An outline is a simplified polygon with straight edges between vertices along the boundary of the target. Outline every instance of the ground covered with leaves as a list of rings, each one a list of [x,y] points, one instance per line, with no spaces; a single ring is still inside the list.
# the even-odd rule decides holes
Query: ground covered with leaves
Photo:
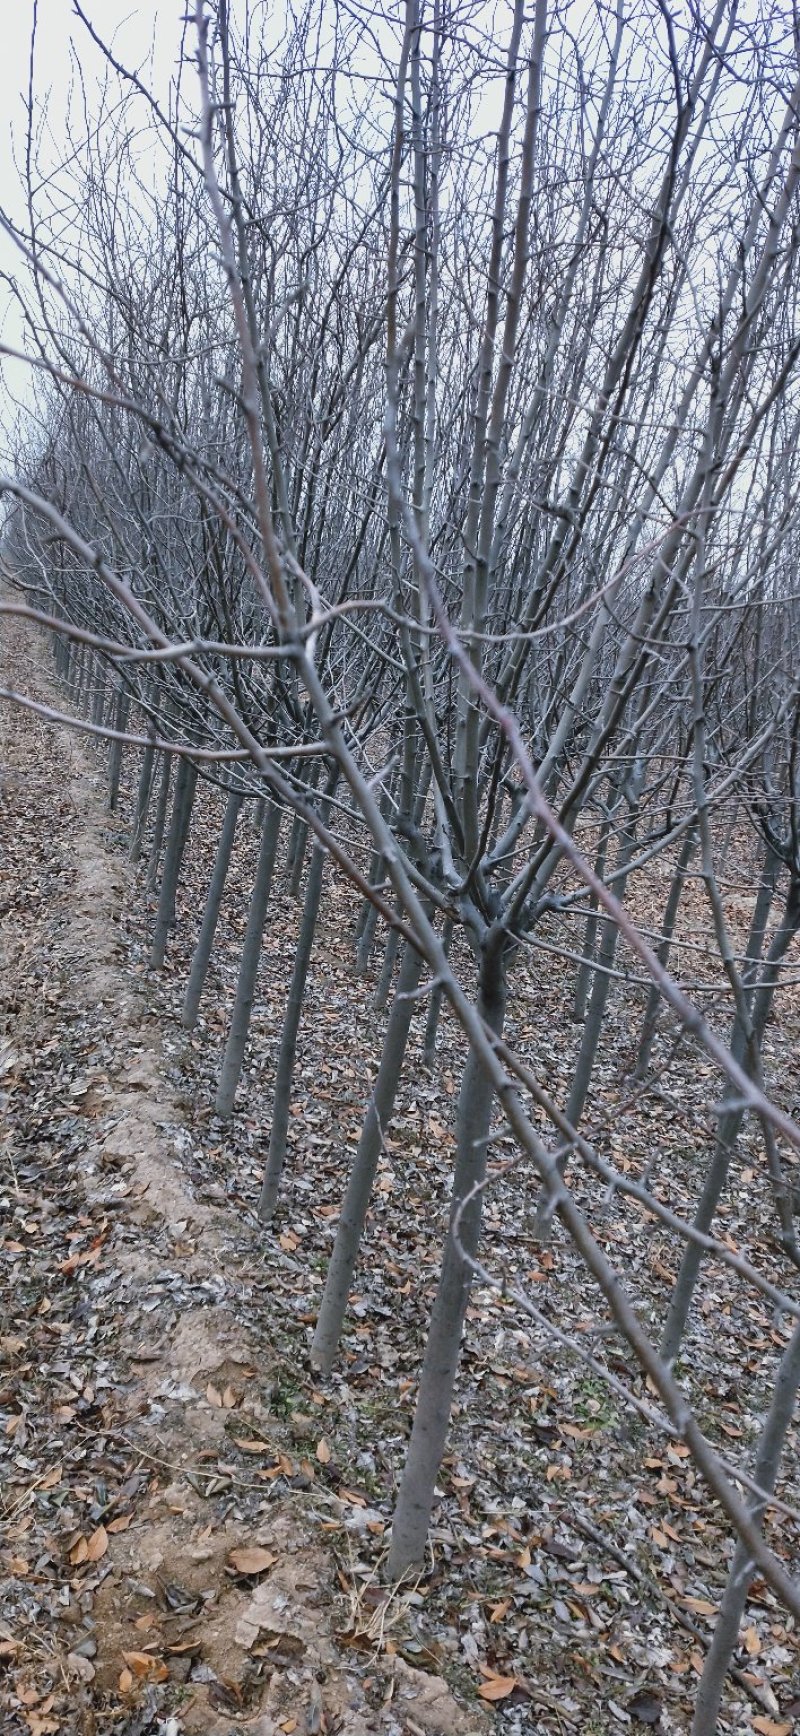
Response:
[[[104,812],[102,755],[43,721],[7,711],[2,718],[0,1100],[3,1322],[0,1344],[0,1463],[3,1529],[0,1576],[0,1709],[8,1736],[257,1732],[257,1736],[473,1736],[689,1729],[692,1696],[731,1557],[731,1537],[682,1447],[625,1403],[624,1387],[646,1404],[650,1396],[558,1226],[544,1249],[531,1233],[538,1185],[498,1132],[486,1216],[485,1265],[498,1282],[474,1288],[449,1454],[442,1469],[428,1566],[417,1583],[389,1593],[380,1574],[446,1220],[461,1042],[445,1013],[435,1071],[426,1070],[415,1031],[394,1126],[387,1137],[339,1368],[329,1384],[313,1376],[307,1354],[348,1163],[378,1059],[384,1015],[371,1004],[381,957],[366,980],[354,971],[355,911],[347,888],[330,873],[297,1055],[290,1165],[274,1230],[259,1231],[254,1214],[268,1138],[272,1070],[299,911],[279,872],[274,888],[247,1065],[232,1123],[214,1120],[213,1101],[254,865],[256,834],[243,820],[199,1027],[187,1038],[177,1017],[221,815],[221,795],[205,786],[198,801],[167,969],[157,980],[145,970],[152,910],[122,848],[137,766],[129,755],[118,820]],[[636,1095],[628,1078],[643,995],[633,983],[619,986],[586,1122],[599,1149],[628,1175],[644,1175],[674,1210],[688,1210],[711,1139],[718,1081],[663,1034],[657,1041],[658,1092]],[[709,1435],[732,1461],[749,1461],[788,1324],[720,1262],[708,1261],[681,1373]],[[787,1736],[800,1713],[800,1669],[793,1626],[759,1580],[754,1583],[720,1730]],[[574,1187],[647,1320],[657,1331],[681,1250],[647,1209],[578,1172]],[[567,969],[540,950],[515,971],[508,1034],[558,1098],[568,1086],[577,1045]],[[787,1283],[756,1134],[745,1136],[720,1219],[725,1237],[777,1283]],[[798,1101],[799,996],[787,989],[766,1055],[787,1108]],[[701,892],[690,891],[680,936],[713,1013],[719,994]],[[10,686],[46,684],[36,640],[17,627],[2,642]],[[767,1518],[771,1546],[792,1561],[798,1527],[777,1504]],[[745,868],[728,889],[731,921],[746,928],[753,888]],[[779,1496],[788,1508],[800,1504],[796,1433],[789,1442]],[[653,926],[668,883],[655,869],[636,914]],[[508,1291],[523,1285],[539,1313],[524,1315]]]

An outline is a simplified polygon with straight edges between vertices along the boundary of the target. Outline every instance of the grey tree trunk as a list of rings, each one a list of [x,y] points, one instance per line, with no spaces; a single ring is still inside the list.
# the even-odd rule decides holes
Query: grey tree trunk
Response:
[[[130,861],[136,863],[140,858],[147,820],[154,779],[154,759],[155,751],[153,742],[149,740],[143,751],[137,793],[133,825],[129,850]]]
[[[148,892],[152,891],[156,883],[166,821],[171,775],[171,755],[165,752],[162,756],[162,763],[152,840],[146,879],[146,888]]]
[[[367,1109],[357,1150],[350,1173],[312,1346],[312,1362],[324,1374],[330,1373],[338,1346],[384,1136],[390,1125],[415,1005],[414,995],[421,975],[422,957],[415,949],[406,944],[403,951],[397,989],[388,1022],[378,1071]]]
[[[696,842],[696,831],[691,827],[685,837],[671,882],[662,925],[662,936],[657,949],[657,957],[662,965],[667,965],[679,907],[686,876]],[[661,995],[657,985],[652,983],[649,991],[633,1074],[636,1079],[644,1078],[647,1072],[656,1031]]]
[[[182,861],[188,836],[192,805],[197,781],[197,769],[193,762],[181,756],[176,777],[171,819],[167,839],[150,959],[150,969],[162,969],[164,964],[168,934],[175,922],[176,895]]]
[[[299,812],[294,817],[290,834],[286,862],[286,880],[291,896],[298,897],[307,837],[307,824]]]
[[[740,1542],[735,1552],[698,1690],[691,1736],[711,1736],[715,1732],[725,1680],[730,1666],[755,1566],[746,1547]],[[755,1482],[770,1495],[774,1490],[785,1439],[793,1417],[800,1378],[800,1322],[797,1322],[780,1364],[770,1407],[760,1438],[754,1473]],[[757,1521],[762,1517],[767,1501],[757,1497],[750,1507],[751,1516]]]
[[[387,935],[383,960],[379,977],[372,1003],[374,1009],[381,1012],[387,1004],[391,990],[399,940],[398,930],[392,926]]]
[[[573,1007],[573,1016],[578,1023],[585,1019],[590,986],[593,978],[594,958],[598,926],[598,903],[596,895],[592,893],[589,903],[589,909],[584,930],[583,955],[577,974]],[[611,827],[611,819],[607,816],[602,823],[594,867],[596,874],[601,880],[604,876],[607,848]]]
[[[731,1054],[750,1074],[757,1062],[778,979],[780,964],[800,925],[800,884],[793,881],[790,887],[780,925],[772,941],[758,985],[750,989],[752,1038],[750,1043],[738,1017],[734,1021],[731,1042]],[[746,1112],[741,1106],[723,1107],[719,1117],[714,1149],[693,1221],[694,1228],[706,1234],[710,1233],[716,1209],[726,1181],[735,1146]],[[679,1353],[704,1253],[698,1242],[691,1241],[686,1246],[670,1302],[661,1343],[661,1355],[670,1366]],[[748,955],[754,963],[757,941],[753,932],[760,915],[758,901],[748,946]]]
[[[485,1180],[487,1147],[493,1106],[493,1088],[478,1056],[470,1048],[461,1085],[457,1125],[457,1153],[449,1225],[438,1289],[432,1312],[413,1427],[394,1518],[387,1571],[393,1581],[423,1562],[435,1487],[446,1441],[472,1273],[461,1249],[474,1258],[478,1251],[482,1211],[482,1189],[461,1212],[457,1241],[454,1232],[455,1219],[466,1197]],[[498,1035],[502,1030],[506,1001],[505,964],[501,944],[482,954],[478,1010],[489,1028]]]
[[[98,661],[95,667],[93,700],[91,718],[92,724],[96,727],[102,727],[105,707],[105,673]]]
[[[301,1017],[306,984],[321,900],[326,852],[316,840],[312,850],[302,916],[285,1010],[273,1094],[270,1140],[258,1210],[259,1221],[268,1224],[274,1215],[285,1160],[297,1036]],[[327,817],[327,803],[322,812]]]
[[[434,1068],[436,1055],[436,1043],[443,992],[442,984],[436,982],[430,992],[424,1038],[424,1062],[430,1068]],[[442,934],[442,943],[445,955],[449,956],[454,929],[453,919],[448,917],[445,921]]]
[[[214,865],[207,895],[204,913],[187,984],[181,1016],[183,1026],[190,1031],[194,1027],[210,961],[219,913],[232,852],[238,815],[244,798],[240,792],[231,789],[228,796]]]
[[[584,1109],[602,1032],[606,1008],[611,985],[611,973],[615,962],[619,931],[616,923],[605,918],[580,1047],[570,1091],[566,1114],[573,1127],[577,1127]],[[620,902],[624,900],[629,865],[635,845],[635,829],[633,821],[626,828],[621,841],[614,877],[614,890]]]
[[[366,897],[363,902],[357,934],[356,968],[359,975],[365,975],[367,971],[373,944],[378,913],[377,907]],[[370,873],[370,884],[378,885],[383,875],[383,857],[376,853],[373,858]]]
[[[108,805],[111,812],[115,811],[118,799],[123,757],[123,743],[118,737],[126,731],[131,701],[129,692],[124,686],[120,685],[117,692],[114,709],[113,728],[117,733],[111,743],[109,759],[109,782]]]
[[[362,902],[355,930],[355,939],[357,947],[356,967],[359,975],[366,975],[373,942],[378,913],[375,905],[370,899],[365,897]],[[385,864],[381,851],[373,851],[368,878],[371,886],[379,886],[384,876]],[[380,804],[381,817],[385,820],[389,817],[392,807],[392,781],[383,788]]]
[[[255,990],[265,923],[282,815],[281,809],[271,803],[268,808],[262,832],[256,871],[242,951],[234,1007],[216,1096],[215,1113],[224,1120],[232,1113],[243,1062]]]
[[[566,1111],[567,1119],[577,1129],[585,1104],[600,1042],[618,941],[618,926],[605,917],[590,997]],[[621,839],[614,875],[614,888],[620,901],[624,900],[629,865],[635,845],[635,813],[630,813]],[[543,1245],[547,1242],[552,1224],[552,1206],[543,1190],[534,1221],[534,1234]],[[566,1167],[567,1157],[558,1159],[561,1171]]]

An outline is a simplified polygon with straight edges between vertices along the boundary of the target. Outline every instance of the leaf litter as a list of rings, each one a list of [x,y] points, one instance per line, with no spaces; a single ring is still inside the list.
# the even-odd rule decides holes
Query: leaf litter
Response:
[[[389,1592],[380,1577],[446,1212],[460,1046],[445,1012],[435,1078],[414,1049],[382,1160],[339,1371],[324,1387],[309,1369],[308,1344],[344,1175],[377,1059],[376,1019],[352,966],[350,903],[331,878],[298,1052],[289,1173],[273,1236],[265,1243],[254,1220],[285,976],[298,914],[284,887],[275,889],[240,1107],[230,1126],[215,1122],[212,1101],[256,841],[243,825],[201,1023],[187,1039],[175,1019],[221,804],[211,789],[199,801],[166,973],[146,979],[147,916],[102,806],[94,760],[59,730],[9,715],[2,803],[7,876],[3,920],[3,1281],[7,1298],[0,1352],[4,1524],[0,1691],[8,1736],[87,1732],[350,1732],[598,1732],[626,1727],[684,1732],[730,1555],[730,1539],[681,1449],[616,1402],[601,1376],[605,1366],[641,1390],[626,1352],[597,1334],[598,1313],[558,1228],[544,1251],[530,1237],[533,1177],[498,1173],[486,1202],[486,1256],[509,1282],[524,1279],[546,1317],[591,1350],[601,1374],[565,1358],[502,1291],[475,1286],[449,1451],[442,1469],[428,1568],[416,1585]],[[692,1396],[723,1443],[752,1445],[784,1324],[711,1261],[691,1342]],[[706,1115],[708,1080],[698,1076],[694,1096],[675,1067],[680,1110],[643,1098],[614,1131],[620,1066],[604,1053],[598,1073],[599,1147],[624,1167],[662,1163],[676,1210],[694,1197],[693,1151]],[[791,1731],[799,1685],[795,1637],[769,1591],[756,1580],[720,1730]],[[676,1255],[659,1225],[576,1179],[646,1318],[657,1320]],[[551,1091],[568,1081],[576,1039],[553,971],[534,985],[542,1007],[529,1035]],[[769,1232],[744,1179],[722,1209],[728,1235],[769,1265]],[[798,998],[789,991],[772,1044],[789,1092],[797,1086]],[[510,1034],[524,1053],[535,963],[514,980]],[[790,1556],[794,1527],[774,1515],[770,1541]],[[33,640],[11,628],[5,654],[30,659]],[[791,1468],[783,1499],[799,1500]],[[748,1383],[735,1377],[743,1345]]]

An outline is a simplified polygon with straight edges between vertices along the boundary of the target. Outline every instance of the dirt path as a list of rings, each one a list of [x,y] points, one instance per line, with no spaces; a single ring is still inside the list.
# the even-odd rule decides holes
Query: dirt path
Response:
[[[389,1638],[398,1607],[347,1570],[348,1523],[371,1524],[367,1503],[326,1480],[325,1394],[314,1394],[310,1415],[284,1417],[274,1409],[267,1344],[244,1331],[236,1315],[262,1251],[245,1223],[193,1189],[181,1160],[188,1138],[160,1037],[134,973],[122,965],[116,922],[131,881],[103,807],[91,747],[40,719],[5,710],[0,719],[0,1275],[4,1305],[0,1346],[0,1466],[3,1528],[0,1558],[0,1711],[6,1736],[49,1736],[61,1732],[223,1736],[239,1727],[264,1736],[478,1736],[488,1725],[480,1708],[462,1710],[442,1681],[410,1666]],[[24,687],[35,662],[39,693],[48,684],[40,646],[28,631],[4,629],[0,660],[13,685]]]

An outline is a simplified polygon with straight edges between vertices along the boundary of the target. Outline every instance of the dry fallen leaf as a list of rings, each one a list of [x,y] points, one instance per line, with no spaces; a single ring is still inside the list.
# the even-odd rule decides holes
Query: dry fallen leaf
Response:
[[[496,1702],[507,1698],[518,1685],[516,1676],[495,1676],[481,1684],[477,1690],[478,1696],[488,1702]]]
[[[238,1573],[249,1576],[259,1574],[266,1571],[273,1565],[277,1558],[272,1552],[259,1546],[243,1546],[230,1551],[227,1559],[230,1567]]]
[[[126,1668],[120,1673],[118,1680],[118,1687],[121,1694],[128,1694],[131,1690],[133,1686],[133,1676],[130,1670]]]
[[[133,1675],[140,1678],[149,1677],[157,1682],[168,1680],[169,1671],[164,1663],[153,1655],[145,1652],[132,1652],[124,1651],[122,1655],[126,1665]]]
[[[753,1729],[758,1732],[760,1736],[791,1736],[792,1728],[792,1722],[777,1721],[765,1715],[760,1715],[753,1718],[752,1723]]]
[[[325,1464],[329,1463],[331,1459],[331,1449],[323,1436],[318,1443],[316,1451],[316,1457],[319,1462]]]
[[[108,1548],[108,1535],[105,1527],[101,1525],[95,1531],[89,1539],[87,1545],[87,1559],[92,1562],[97,1562],[104,1556]]]

